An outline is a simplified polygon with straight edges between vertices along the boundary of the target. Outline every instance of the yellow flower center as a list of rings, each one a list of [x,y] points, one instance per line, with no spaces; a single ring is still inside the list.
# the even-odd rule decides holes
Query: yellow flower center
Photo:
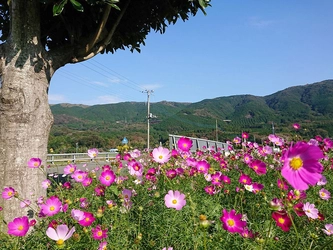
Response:
[[[321,192],[321,196],[324,197],[327,195],[323,192]]]
[[[278,221],[280,224],[284,224],[285,220],[286,219],[280,218],[279,217]]]
[[[228,226],[232,227],[233,226],[235,225],[235,221],[232,219],[228,219],[227,222]]]
[[[253,166],[254,171],[255,170],[258,170],[258,166],[254,165],[256,166]]]
[[[23,226],[21,224],[18,228],[18,230],[22,231],[23,230]]]
[[[160,154],[159,159],[162,159],[164,157],[161,155]]]
[[[106,176],[105,178],[106,180],[110,180],[110,176]]]
[[[183,147],[186,148],[187,148],[187,143],[183,143]]]
[[[76,178],[81,179],[82,179],[82,175],[80,175]]]
[[[12,190],[11,192],[10,190],[7,194],[9,195],[7,196],[12,196],[13,194]]]
[[[62,239],[60,239],[56,241],[56,244],[59,245],[63,245],[64,244],[64,240]]]
[[[97,234],[100,238],[102,235],[102,231],[98,231]]]
[[[54,206],[50,206],[50,211],[54,211],[55,209],[55,207]]]
[[[36,167],[39,165],[38,162],[35,162],[34,165]]]
[[[297,157],[295,157],[291,159],[290,164],[290,165],[293,170],[297,170],[303,166],[303,162],[301,158]]]
[[[175,199],[173,200],[172,201],[173,204],[177,204],[177,200]]]

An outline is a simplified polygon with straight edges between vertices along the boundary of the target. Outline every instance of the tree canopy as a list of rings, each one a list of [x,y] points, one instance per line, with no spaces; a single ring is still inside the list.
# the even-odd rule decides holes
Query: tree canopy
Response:
[[[191,15],[195,16],[199,8],[205,13],[204,8],[209,5],[209,1],[204,0],[96,0],[40,0],[40,42],[46,51],[59,56],[61,50],[60,67],[67,63],[76,63],[87,59],[99,53],[114,52],[119,49],[128,49],[140,52],[140,46],[145,44],[145,38],[150,31],[164,33],[168,25],[175,24],[179,19],[186,21]],[[10,1],[0,0],[0,15],[1,41],[5,42],[8,38],[10,33],[10,26],[11,14],[9,6]]]

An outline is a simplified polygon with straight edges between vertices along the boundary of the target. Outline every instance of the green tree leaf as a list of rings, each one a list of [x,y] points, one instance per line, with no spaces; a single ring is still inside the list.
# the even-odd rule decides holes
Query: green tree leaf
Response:
[[[78,1],[74,0],[70,0],[70,1],[74,8],[78,11],[83,12],[84,10],[83,6]]]
[[[57,16],[61,14],[64,8],[65,4],[67,4],[67,1],[69,0],[64,0],[60,1],[61,2],[55,4],[53,7],[53,16]]]

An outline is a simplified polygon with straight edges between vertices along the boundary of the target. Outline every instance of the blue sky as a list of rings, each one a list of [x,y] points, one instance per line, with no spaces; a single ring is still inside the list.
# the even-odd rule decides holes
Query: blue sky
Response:
[[[290,1],[284,0],[269,1],[265,0],[212,0],[205,17],[201,12],[186,22],[180,21],[168,27],[165,34],[152,33],[147,36],[146,45],[142,47],[141,53],[127,51],[118,51],[114,54],[99,55],[83,63],[67,65],[57,71],[52,79],[49,94],[49,104],[66,103],[91,105],[123,102],[130,101],[143,102],[147,100],[147,95],[143,90],[153,90],[151,102],[167,101],[184,102],[198,102],[204,99],[212,99],[217,97],[247,94],[262,96],[268,95],[292,86],[303,85],[333,78],[333,0],[294,0]]]

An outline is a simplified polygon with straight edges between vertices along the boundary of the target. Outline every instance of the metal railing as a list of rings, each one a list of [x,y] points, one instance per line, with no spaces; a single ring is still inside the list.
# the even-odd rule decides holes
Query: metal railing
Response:
[[[190,137],[184,136],[192,140],[192,144],[191,151],[196,151],[197,149],[202,150],[206,148],[207,149],[214,148],[215,150],[220,149],[224,149],[222,150],[228,151],[228,144],[226,143],[210,140],[203,139]],[[180,135],[175,135],[169,134],[169,141],[170,149],[177,149],[177,143],[180,138],[185,137]]]
[[[86,154],[88,153],[68,153],[66,154],[48,154],[47,157],[47,163],[53,164],[57,162],[73,162],[71,163],[80,162],[88,162],[93,160]],[[93,158],[100,161],[109,161],[114,160],[117,154],[118,153],[112,152],[100,152],[96,158]]]

